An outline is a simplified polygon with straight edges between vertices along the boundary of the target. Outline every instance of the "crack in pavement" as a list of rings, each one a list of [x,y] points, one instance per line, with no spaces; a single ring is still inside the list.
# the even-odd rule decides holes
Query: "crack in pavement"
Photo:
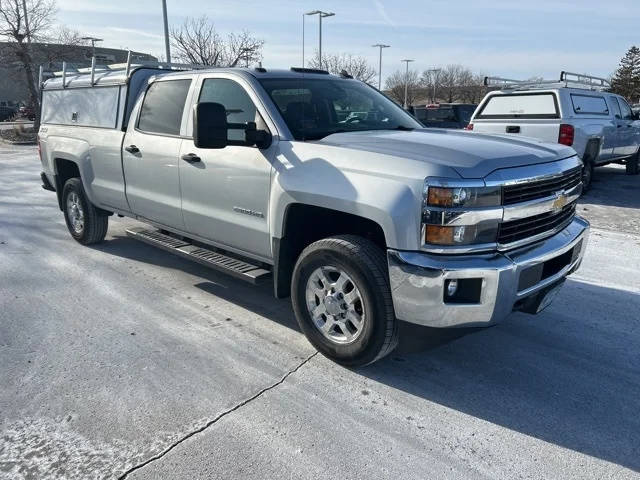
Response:
[[[224,417],[246,405],[259,397],[269,391],[284,383],[289,376],[296,372],[306,364],[319,353],[316,351],[295,367],[284,374],[280,380],[264,388],[255,394],[220,414],[197,429],[192,431],[172,444],[164,450],[158,454],[141,463],[130,468],[120,475],[117,480],[125,480],[130,474],[163,457],[179,445],[191,437],[204,431]]]

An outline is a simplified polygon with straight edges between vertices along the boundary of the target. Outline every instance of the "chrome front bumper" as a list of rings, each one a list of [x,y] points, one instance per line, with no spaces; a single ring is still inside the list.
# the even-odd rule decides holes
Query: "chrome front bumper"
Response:
[[[537,294],[560,282],[579,267],[585,252],[589,233],[589,222],[576,216],[571,224],[555,235],[542,241],[509,252],[471,255],[437,255],[415,252],[388,250],[389,271],[393,302],[397,319],[432,327],[454,327],[487,326],[500,322],[516,308]],[[455,303],[445,302],[445,281],[454,279],[481,279],[481,288],[477,303]],[[532,272],[541,276],[534,284],[527,284]],[[545,276],[543,272],[553,272]],[[527,278],[522,274],[526,271]]]

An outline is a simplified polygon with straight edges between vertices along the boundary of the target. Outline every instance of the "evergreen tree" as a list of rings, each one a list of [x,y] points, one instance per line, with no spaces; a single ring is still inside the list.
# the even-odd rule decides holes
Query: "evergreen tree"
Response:
[[[619,66],[614,75],[611,82],[612,86],[611,90],[616,93],[624,97],[632,103],[636,103],[640,102],[640,47],[632,46],[621,60]]]

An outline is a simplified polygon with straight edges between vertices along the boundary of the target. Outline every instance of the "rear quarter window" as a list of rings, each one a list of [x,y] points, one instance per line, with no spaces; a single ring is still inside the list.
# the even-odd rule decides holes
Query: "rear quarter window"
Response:
[[[609,110],[604,97],[599,96],[587,95],[571,94],[571,98],[574,111],[577,114],[609,115]]]
[[[514,94],[494,95],[488,98],[485,102],[476,118],[481,119],[522,118],[558,118],[559,114],[556,96],[550,92],[548,93]]]

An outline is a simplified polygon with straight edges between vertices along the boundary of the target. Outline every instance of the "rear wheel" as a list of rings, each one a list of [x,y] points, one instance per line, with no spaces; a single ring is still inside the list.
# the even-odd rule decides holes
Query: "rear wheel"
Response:
[[[584,160],[584,164],[582,173],[582,177],[583,193],[588,191],[591,187],[593,177],[594,169],[593,162],[587,158]]]
[[[587,192],[590,188],[592,183],[594,172],[594,162],[598,155],[599,145],[595,142],[591,141],[587,146],[582,159],[583,161],[582,181],[583,187],[583,192]]]
[[[383,357],[392,351],[397,344],[398,331],[391,298],[386,261],[383,251],[369,240],[353,235],[342,235],[317,241],[306,248],[300,256],[294,269],[292,283],[292,303],[300,327],[314,347],[330,359],[347,366],[357,366],[369,364]]]
[[[640,174],[640,151],[630,158],[626,160],[626,175],[636,175]]]
[[[62,201],[66,223],[70,233],[75,240],[82,244],[87,245],[101,242],[105,238],[108,226],[108,216],[104,214],[89,201],[84,190],[81,180],[78,178],[71,178],[65,183],[62,194]]]

